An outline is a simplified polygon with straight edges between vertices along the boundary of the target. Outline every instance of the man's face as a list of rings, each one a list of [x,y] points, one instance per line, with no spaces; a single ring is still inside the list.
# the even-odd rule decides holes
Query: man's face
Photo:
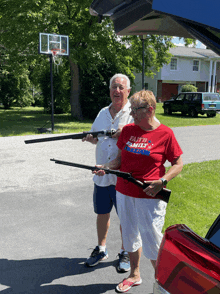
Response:
[[[110,90],[110,95],[112,102],[113,106],[121,106],[122,107],[127,103],[127,99],[130,93],[130,89],[127,89],[127,83],[126,79],[122,78],[117,78],[113,80]]]

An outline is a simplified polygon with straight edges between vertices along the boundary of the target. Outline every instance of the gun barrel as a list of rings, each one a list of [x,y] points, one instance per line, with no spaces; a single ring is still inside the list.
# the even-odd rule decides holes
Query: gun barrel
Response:
[[[114,174],[119,177],[121,177],[135,184],[143,189],[150,185],[145,183],[144,183],[132,177],[130,173],[113,170],[104,168],[100,168],[93,166],[91,166],[80,164],[69,162],[59,160],[55,159],[50,159],[50,160],[55,162],[55,163],[64,165],[76,167],[90,170],[94,171],[95,170],[103,170],[107,173]],[[168,203],[171,194],[171,190],[164,188],[160,191],[159,191],[155,198],[158,199],[160,199]]]
[[[63,165],[76,167],[79,168],[86,169],[94,171],[95,170],[103,170],[107,173],[115,174],[116,176],[120,176],[126,178],[130,178],[131,174],[129,173],[119,171],[115,170],[113,170],[105,168],[99,168],[95,166],[92,166],[70,162],[54,159],[50,159],[50,161],[54,161],[55,163]]]
[[[26,144],[37,143],[43,142],[54,141],[69,139],[80,139],[86,136],[86,133],[78,133],[80,134],[75,134],[67,135],[57,136],[41,138],[35,139],[25,140],[25,142]]]
[[[90,170],[96,170],[99,168],[92,166],[85,165],[69,162],[63,161],[54,159],[50,159],[50,161],[54,161],[55,163],[63,165],[76,167]]]
[[[69,139],[81,139],[85,137],[86,137],[87,134],[90,134],[94,136],[92,137],[105,136],[110,136],[110,137],[115,134],[116,130],[110,130],[106,131],[102,130],[103,131],[91,132],[87,132],[72,134],[69,135],[55,136],[43,138],[39,138],[35,139],[25,140],[25,144],[38,143],[42,142],[55,141]]]

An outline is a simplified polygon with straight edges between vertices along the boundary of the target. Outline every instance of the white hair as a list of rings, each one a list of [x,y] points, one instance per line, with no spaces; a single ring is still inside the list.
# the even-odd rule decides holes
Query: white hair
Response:
[[[110,83],[109,88],[111,88],[112,82],[117,78],[121,78],[126,79],[127,83],[127,89],[128,89],[132,88],[130,86],[130,80],[126,75],[122,74],[118,73],[120,74],[116,74],[110,79]]]

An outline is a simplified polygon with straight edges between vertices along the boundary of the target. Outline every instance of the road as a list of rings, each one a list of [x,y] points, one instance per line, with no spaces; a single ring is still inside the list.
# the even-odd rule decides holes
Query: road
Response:
[[[51,135],[38,135],[35,136],[0,138],[0,157],[1,161],[0,170],[1,177],[0,194],[0,227],[1,231],[0,246],[0,291],[4,294],[32,293],[37,294],[42,293],[47,294],[75,293],[84,294],[115,293],[115,286],[128,275],[117,273],[115,267],[119,250],[121,245],[119,229],[119,221],[114,210],[111,215],[111,227],[108,235],[107,246],[109,253],[109,259],[94,268],[87,268],[83,265],[86,259],[97,244],[96,229],[95,231],[96,219],[92,205],[92,194],[93,188],[92,175],[90,171],[57,165],[49,159],[54,158],[94,165],[95,146],[88,143],[83,143],[79,140],[67,140],[25,145],[24,140]],[[215,126],[207,126],[172,128],[184,152],[183,157],[184,164],[220,159],[220,155],[218,151],[220,144],[220,125]],[[147,259],[142,255],[141,262],[141,269],[143,284],[129,291],[129,293],[152,293],[154,277],[152,267]]]

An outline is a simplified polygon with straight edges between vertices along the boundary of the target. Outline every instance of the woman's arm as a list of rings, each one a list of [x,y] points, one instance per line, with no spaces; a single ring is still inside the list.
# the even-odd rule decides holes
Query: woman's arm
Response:
[[[171,163],[171,167],[168,171],[163,177],[165,179],[169,182],[171,180],[175,177],[182,171],[183,165],[182,159],[180,155],[179,157],[172,162]]]
[[[182,170],[183,166],[183,164],[181,156],[180,156],[172,162],[171,163],[171,167],[168,171],[163,177],[168,182],[178,175]],[[146,194],[152,197],[153,197],[163,188],[163,184],[161,180],[157,180],[153,181],[145,181],[145,183],[150,184],[147,188],[143,190]]]

